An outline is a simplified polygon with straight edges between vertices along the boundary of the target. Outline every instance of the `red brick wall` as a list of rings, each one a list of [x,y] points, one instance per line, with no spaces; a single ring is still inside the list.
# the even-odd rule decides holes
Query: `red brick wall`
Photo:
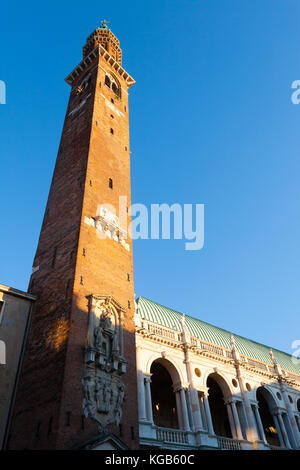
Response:
[[[126,241],[131,245],[129,252],[115,240],[102,240],[97,237],[95,228],[84,223],[85,217],[95,217],[98,204],[111,203],[118,211],[119,196],[127,196],[130,208],[130,164],[127,84],[108,64],[105,59],[99,55],[74,83],[70,98],[44,220],[34,263],[40,269],[31,276],[30,291],[39,295],[32,323],[17,398],[9,448],[68,448],[98,434],[98,427],[89,417],[82,422],[82,380],[88,323],[88,294],[111,294],[126,310],[124,322],[124,355],[128,362],[127,372],[122,378],[126,388],[123,406],[122,430],[124,434],[120,437],[130,448],[138,446],[138,430],[134,324],[133,320],[134,300],[131,239]],[[118,77],[122,87],[122,96],[119,101],[104,83],[105,69]],[[75,92],[76,86],[91,71],[91,82],[88,88],[77,96]],[[72,115],[68,114],[90,94],[86,103]],[[110,101],[114,99],[115,110],[111,110],[107,105],[103,95]],[[119,435],[119,428],[113,427],[109,429]],[[109,178],[113,179],[113,189],[109,188]],[[128,300],[132,306],[128,310]],[[135,435],[133,440],[131,427]],[[109,131],[114,128],[114,135]]]

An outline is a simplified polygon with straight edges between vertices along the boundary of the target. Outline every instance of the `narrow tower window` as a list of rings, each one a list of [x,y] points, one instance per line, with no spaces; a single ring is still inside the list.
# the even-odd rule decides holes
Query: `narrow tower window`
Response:
[[[112,189],[113,189],[113,181],[110,177],[109,179],[109,188]]]
[[[69,296],[70,290],[70,285],[71,283],[70,278],[67,282],[65,294],[65,296],[66,300]]]

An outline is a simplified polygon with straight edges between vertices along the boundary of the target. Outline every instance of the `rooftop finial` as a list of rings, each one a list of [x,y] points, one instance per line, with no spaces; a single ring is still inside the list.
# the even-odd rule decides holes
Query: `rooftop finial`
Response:
[[[104,20],[101,21],[101,23],[100,27],[103,29],[108,29],[107,23],[110,23],[110,21],[108,21],[104,19]]]
[[[273,363],[274,364],[278,363],[277,362],[272,349],[270,349],[269,353],[272,361]]]
[[[230,334],[230,342],[232,349],[235,349],[235,342],[234,335],[232,334]]]
[[[186,327],[185,320],[185,314],[182,314],[182,315],[179,320],[180,324],[181,322],[182,329],[184,332]]]
[[[189,343],[191,342],[190,338],[190,334],[185,322],[185,314],[182,314],[179,320],[180,324],[181,324],[182,332],[182,338],[184,343]]]

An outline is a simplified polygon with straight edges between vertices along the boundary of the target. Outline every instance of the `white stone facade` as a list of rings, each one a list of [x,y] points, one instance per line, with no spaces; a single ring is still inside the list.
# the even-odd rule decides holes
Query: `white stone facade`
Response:
[[[271,449],[275,447],[299,449],[300,445],[300,376],[282,370],[273,356],[274,366],[243,356],[236,350],[233,337],[231,338],[232,350],[228,349],[191,337],[185,325],[183,316],[182,331],[175,331],[150,322],[141,318],[137,312],[135,316],[136,334],[140,445],[173,449],[254,449]],[[151,367],[156,360],[170,373],[175,396],[178,421],[178,429],[161,427],[154,423],[151,392]],[[209,400],[209,388],[207,384],[208,377],[213,377],[218,383],[222,391],[231,433],[231,438],[216,434],[213,423]],[[269,430],[275,435],[278,442],[276,446],[270,444],[267,439],[261,417],[257,395],[258,388],[265,398],[274,424]]]

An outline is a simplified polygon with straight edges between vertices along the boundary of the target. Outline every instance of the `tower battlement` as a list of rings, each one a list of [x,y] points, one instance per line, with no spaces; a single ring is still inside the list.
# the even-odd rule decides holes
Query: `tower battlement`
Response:
[[[116,36],[112,32],[107,26],[106,22],[102,22],[101,26],[97,28],[89,35],[83,48],[83,58],[86,58],[89,53],[99,44],[103,46],[106,51],[121,65],[122,63],[122,51],[120,47],[120,43]]]

